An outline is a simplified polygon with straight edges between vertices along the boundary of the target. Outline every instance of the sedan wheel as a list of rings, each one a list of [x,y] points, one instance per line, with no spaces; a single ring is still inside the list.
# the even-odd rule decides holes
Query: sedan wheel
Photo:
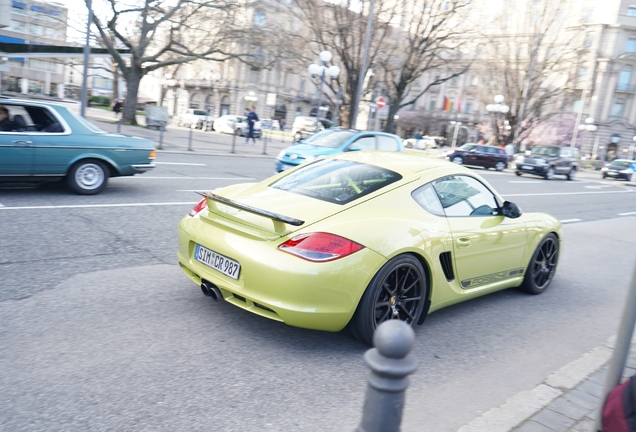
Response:
[[[554,176],[555,172],[555,170],[553,167],[549,167],[545,175],[545,179],[547,180],[551,180]]]
[[[459,156],[457,156],[452,159],[452,162],[458,164],[462,164],[463,162],[463,158]]]
[[[567,175],[567,180],[574,180],[576,173],[576,169],[574,168],[573,167]]]
[[[500,161],[495,164],[495,169],[498,171],[502,171],[506,168],[507,164],[501,161]]]
[[[95,160],[87,160],[76,163],[70,170],[67,176],[67,181],[70,188],[76,193],[84,195],[92,195],[101,192],[106,186],[109,174],[108,169],[103,162]]]
[[[350,334],[366,344],[371,345],[374,331],[382,322],[393,319],[400,320],[410,325],[418,321],[425,305],[428,292],[426,277],[421,264],[416,258],[410,255],[402,255],[392,259],[377,273],[367,288],[347,329]]]
[[[533,294],[540,294],[547,288],[551,281],[555,272],[558,260],[559,250],[558,240],[555,234],[550,233],[540,243],[534,253],[525,274],[523,282],[520,288],[524,291]]]

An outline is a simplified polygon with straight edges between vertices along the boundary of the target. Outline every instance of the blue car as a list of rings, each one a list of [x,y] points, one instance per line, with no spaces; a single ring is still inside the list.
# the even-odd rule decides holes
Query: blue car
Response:
[[[403,151],[402,140],[396,135],[383,132],[340,129],[327,129],[313,135],[281,151],[277,157],[276,171],[280,172],[292,168],[320,157],[344,152],[366,150],[397,151]]]

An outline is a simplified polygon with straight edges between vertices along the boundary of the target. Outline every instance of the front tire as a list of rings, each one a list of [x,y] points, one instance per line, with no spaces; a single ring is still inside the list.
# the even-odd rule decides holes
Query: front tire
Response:
[[[567,177],[566,175],[568,181],[570,181],[574,180],[576,173],[576,169],[574,168],[572,168],[568,174],[567,173]]]
[[[108,167],[102,162],[97,160],[84,160],[78,162],[71,167],[67,176],[67,185],[76,193],[82,195],[92,195],[100,193],[106,186],[108,181],[109,173]]]
[[[500,161],[495,164],[495,169],[498,171],[502,171],[506,168],[507,164],[501,161]]]
[[[539,294],[545,291],[549,285],[554,275],[558,261],[559,249],[559,241],[554,233],[547,234],[537,247],[528,266],[520,289],[531,294]]]
[[[463,158],[459,156],[457,156],[452,159],[452,161],[453,163],[460,164],[460,165],[463,164]]]
[[[425,272],[419,260],[411,255],[400,255],[388,261],[374,277],[365,291],[352,318],[347,327],[347,332],[364,343],[371,345],[375,329],[383,322],[390,319],[398,319],[410,325],[418,322],[425,306],[428,293],[428,286]]]
[[[550,180],[554,177],[555,171],[554,167],[552,167],[550,166],[547,171],[544,177],[545,177],[546,180]]]
[[[514,173],[518,176],[522,176],[523,173],[521,171],[517,171]]]

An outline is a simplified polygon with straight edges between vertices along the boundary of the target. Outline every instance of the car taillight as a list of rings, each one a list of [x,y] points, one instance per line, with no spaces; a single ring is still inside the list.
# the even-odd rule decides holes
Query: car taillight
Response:
[[[196,204],[192,209],[189,214],[189,216],[194,216],[200,212],[204,209],[207,208],[207,202],[205,198],[204,198]]]
[[[327,233],[322,233],[301,234],[287,241],[279,246],[279,250],[292,254],[309,261],[318,262],[325,262],[335,260],[352,254],[364,248],[364,246],[339,236]]]

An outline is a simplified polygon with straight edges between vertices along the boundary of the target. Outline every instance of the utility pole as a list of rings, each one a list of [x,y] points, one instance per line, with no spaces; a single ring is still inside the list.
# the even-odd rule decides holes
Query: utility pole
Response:
[[[526,81],[523,92],[521,105],[518,113],[514,136],[513,137],[513,142],[517,150],[521,150],[520,149],[517,142],[519,134],[520,127],[522,122],[526,104],[533,71],[533,69],[537,53],[539,41],[539,34],[535,31],[534,35],[534,39],[533,46],[529,67],[527,72]]]
[[[86,42],[83,50],[84,60],[83,66],[84,70],[81,92],[81,97],[80,116],[85,117],[86,106],[87,102],[87,88],[88,68],[90,52],[90,28],[92,20],[92,0],[86,0],[86,4],[88,9],[87,25],[86,32]]]
[[[352,102],[352,116],[351,116],[353,123],[352,127],[356,128],[357,119],[362,93],[364,80],[366,73],[368,62],[369,50],[374,12],[375,0],[371,0],[368,18],[366,33],[365,47],[362,66],[360,72],[358,86],[354,99]]]

